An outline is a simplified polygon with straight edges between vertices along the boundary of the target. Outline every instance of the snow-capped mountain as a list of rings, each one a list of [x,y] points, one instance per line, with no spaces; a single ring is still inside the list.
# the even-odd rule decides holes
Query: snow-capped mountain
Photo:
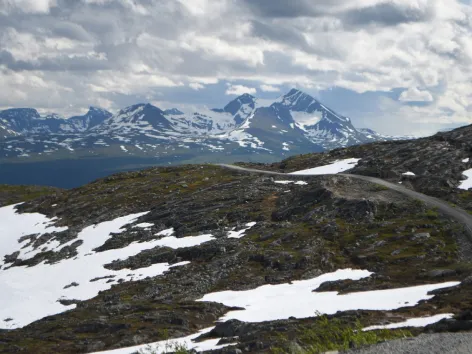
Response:
[[[363,143],[374,140],[369,138],[362,132],[356,129],[352,124],[349,118],[343,116],[336,113],[312,97],[296,89],[292,89],[289,93],[279,98],[271,107],[279,119],[287,124],[294,130],[299,129],[304,136],[313,143],[321,145],[325,149],[353,145]]]
[[[107,119],[113,116],[112,113],[100,108],[94,107],[90,107],[88,111],[85,115],[79,116],[75,116],[68,119],[66,125],[70,127],[72,132],[83,132],[103,123]],[[67,128],[63,127],[64,131]]]
[[[51,156],[55,154],[82,154],[132,156],[156,157],[190,155],[195,158],[210,154],[250,156],[254,153],[270,156],[288,155],[326,150],[374,141],[392,139],[369,130],[356,129],[348,118],[338,114],[309,95],[295,88],[268,105],[261,105],[255,96],[247,94],[241,95],[222,108],[204,109],[197,111],[174,108],[163,110],[148,103],[136,104],[122,109],[114,115],[104,110],[91,107],[86,115],[65,119],[55,115],[42,116],[34,109],[11,109],[0,112],[0,138],[0,157],[9,158],[18,156],[25,157],[40,154]]]
[[[42,117],[36,109],[28,108],[16,108],[0,111],[0,125],[11,132],[10,136],[14,135],[49,134],[76,133],[84,132],[97,125],[101,124],[106,119],[113,115],[109,112],[98,108],[90,107],[89,111],[84,116],[77,116],[66,119],[54,113],[43,116]]]

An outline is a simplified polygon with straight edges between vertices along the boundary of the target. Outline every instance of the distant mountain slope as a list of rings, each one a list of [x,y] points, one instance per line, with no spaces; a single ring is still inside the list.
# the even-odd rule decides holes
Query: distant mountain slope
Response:
[[[35,134],[45,135],[56,134],[62,134],[79,133],[84,132],[97,125],[101,124],[106,119],[112,116],[110,112],[97,108],[91,107],[85,115],[72,117],[68,119],[63,118],[56,114],[52,114],[44,116],[40,115],[37,110],[30,108],[16,108],[0,111],[0,132],[3,127],[11,132],[10,136],[15,135],[25,135],[27,136]]]
[[[248,93],[234,99],[222,108],[192,110],[172,108],[164,110],[149,103],[142,103],[123,108],[115,114],[93,107],[84,115],[66,119],[55,115],[42,116],[34,109],[11,109],[0,112],[0,163],[59,161],[96,158],[108,159],[97,167],[94,162],[84,164],[97,171],[96,177],[104,176],[111,167],[119,172],[126,166],[140,166],[144,164],[159,164],[250,161],[273,162],[292,155],[316,152],[375,141],[383,141],[393,139],[368,130],[356,129],[348,118],[338,114],[309,95],[299,90],[293,89],[267,105]],[[68,167],[69,172],[61,170],[71,183],[59,183],[61,187],[82,184],[84,179],[76,179],[77,173]],[[24,175],[20,167],[11,165],[10,175]],[[32,179],[32,183],[44,182]],[[2,181],[11,183],[10,178]],[[23,184],[31,181],[22,179]]]

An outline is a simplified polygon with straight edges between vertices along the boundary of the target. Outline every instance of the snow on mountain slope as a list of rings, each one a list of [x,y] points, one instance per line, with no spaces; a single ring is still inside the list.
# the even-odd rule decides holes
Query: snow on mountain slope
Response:
[[[60,300],[85,300],[96,296],[98,292],[108,289],[120,279],[127,281],[143,279],[148,276],[157,276],[172,267],[165,263],[155,264],[149,267],[134,270],[124,269],[119,271],[105,270],[104,265],[118,259],[124,259],[139,253],[143,250],[150,249],[162,243],[156,240],[131,244],[127,247],[100,252],[93,251],[104,243],[114,233],[119,233],[121,228],[147,213],[132,214],[84,228],[76,238],[62,244],[55,236],[55,232],[65,231],[67,227],[58,228],[53,226],[54,220],[40,214],[18,214],[13,206],[0,208],[1,259],[0,278],[0,328],[14,328],[21,327],[46,316],[59,313],[75,307],[74,302],[61,304]],[[49,251],[60,252],[76,242],[82,243],[76,249],[77,255],[72,258],[64,259],[52,264],[41,263],[30,267],[18,266],[8,267],[4,261],[6,256],[13,254],[23,260],[30,259],[39,253]],[[42,245],[38,245],[40,238],[26,238],[30,234],[41,235],[50,233],[54,236]],[[172,266],[179,266],[187,263],[179,263]]]
[[[26,108],[17,108],[0,111],[0,125],[14,133],[13,135],[26,135],[37,134],[46,135],[53,134],[76,133],[84,132],[92,127],[102,123],[105,119],[113,115],[109,112],[98,108],[91,107],[85,115],[72,117],[68,119],[62,117],[54,113],[42,116],[34,109]]]
[[[0,157],[12,158],[17,157],[27,158],[38,155],[51,156],[84,152],[92,154],[99,150],[121,156],[138,155],[157,157],[168,155],[170,151],[189,149],[188,153],[183,150],[182,155],[190,153],[201,155],[219,152],[243,154],[253,153],[285,156],[302,153],[315,152],[380,140],[392,140],[392,137],[383,136],[367,129],[361,130],[356,129],[348,118],[338,114],[307,94],[295,88],[268,106],[249,94],[244,94],[229,102],[224,108],[218,109],[201,108],[197,111],[183,108],[179,109],[175,108],[164,110],[150,104],[141,103],[124,108],[114,115],[104,110],[91,107],[87,114],[66,119],[53,115],[42,117],[35,109],[13,109],[0,112],[0,137],[5,143],[0,142]],[[12,139],[16,134],[20,134],[20,138]]]
[[[67,120],[67,124],[61,126],[62,130],[66,131],[75,132],[83,132],[88,130],[104,122],[104,121],[113,115],[109,112],[100,108],[94,107],[90,107],[88,112],[84,115],[71,117]]]
[[[343,116],[336,113],[322,104],[311,96],[296,89],[292,89],[291,91],[281,97],[272,104],[281,120],[286,122],[290,122],[292,129],[301,129],[303,135],[313,143],[321,145],[325,149],[362,143],[369,141],[364,134],[356,129],[352,124],[349,118]]]
[[[126,225],[133,224],[140,217],[149,213],[145,212],[127,215],[86,227],[79,232],[76,238],[70,239],[59,233],[69,230],[67,226],[57,227],[53,224],[59,220],[37,213],[18,213],[14,205],[0,208],[0,304],[0,329],[8,329],[22,327],[41,318],[75,308],[75,300],[87,300],[97,295],[99,291],[108,290],[112,285],[127,281],[134,281],[160,275],[172,267],[188,264],[188,262],[182,262],[171,265],[164,263],[156,263],[151,266],[137,269],[122,269],[118,271],[107,269],[103,266],[117,260],[125,260],[142,252],[157,247],[169,247],[174,249],[188,247],[195,247],[215,239],[213,235],[209,234],[176,238],[172,228],[155,234],[156,239],[140,242],[134,242],[122,248],[115,248],[99,252],[95,250],[116,234],[123,232]],[[16,264],[19,259],[23,264],[44,252],[53,252],[68,256],[52,263],[44,261],[28,267]],[[240,230],[229,230],[227,238],[239,238],[244,236],[246,231],[257,223],[252,222],[247,224]],[[132,227],[148,227],[154,224],[140,223]]]

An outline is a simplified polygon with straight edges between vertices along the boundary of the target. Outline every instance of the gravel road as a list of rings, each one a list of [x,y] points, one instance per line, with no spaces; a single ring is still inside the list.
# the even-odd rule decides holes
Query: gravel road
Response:
[[[452,206],[447,202],[406,188],[399,184],[392,183],[378,178],[360,175],[348,174],[336,174],[335,176],[343,176],[367,181],[381,185],[401,193],[415,199],[420,200],[430,207],[435,208],[440,212],[463,224],[466,228],[469,239],[472,243],[472,215],[466,211],[456,206]],[[308,177],[311,178],[316,175],[294,175],[271,171],[266,171],[225,164],[220,164],[222,167],[244,172],[271,175],[300,180]],[[472,354],[472,347],[470,352]]]
[[[361,349],[348,351],[347,353],[358,354],[444,354],[468,354],[472,353],[472,333],[438,333],[436,334],[423,334],[418,337],[391,341],[386,342]]]

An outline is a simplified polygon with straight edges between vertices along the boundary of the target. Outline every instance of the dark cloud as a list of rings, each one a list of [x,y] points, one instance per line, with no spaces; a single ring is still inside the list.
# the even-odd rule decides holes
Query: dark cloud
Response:
[[[106,61],[95,58],[81,57],[69,57],[64,55],[53,58],[42,57],[33,62],[21,60],[16,60],[10,52],[6,50],[0,50],[0,65],[3,65],[9,69],[15,71],[30,71],[34,70],[45,71],[91,71],[112,69],[107,61]]]
[[[293,27],[286,27],[282,25],[278,24],[267,24],[256,20],[251,21],[251,31],[252,35],[268,40],[285,43],[304,49],[308,49],[309,46],[304,37],[300,31]]]
[[[30,63],[21,60],[17,61],[9,51],[5,50],[1,50],[0,53],[0,65],[3,65],[9,69],[15,71],[30,70],[34,70],[34,66]]]
[[[256,15],[264,17],[295,17],[314,16],[318,16],[322,14],[317,8],[317,2],[310,0],[300,0],[296,1],[290,0],[243,0],[246,6]]]
[[[73,40],[84,41],[88,41],[92,40],[90,34],[81,26],[77,24],[69,22],[61,22],[53,24],[52,34],[61,37],[68,38]]]
[[[429,9],[425,8],[421,9],[408,6],[402,6],[394,3],[386,2],[384,3],[380,3],[373,6],[355,9],[348,12],[343,15],[345,22],[351,25],[358,26],[363,26],[371,24],[375,24],[383,26],[395,26],[404,23],[426,21],[431,15]]]

